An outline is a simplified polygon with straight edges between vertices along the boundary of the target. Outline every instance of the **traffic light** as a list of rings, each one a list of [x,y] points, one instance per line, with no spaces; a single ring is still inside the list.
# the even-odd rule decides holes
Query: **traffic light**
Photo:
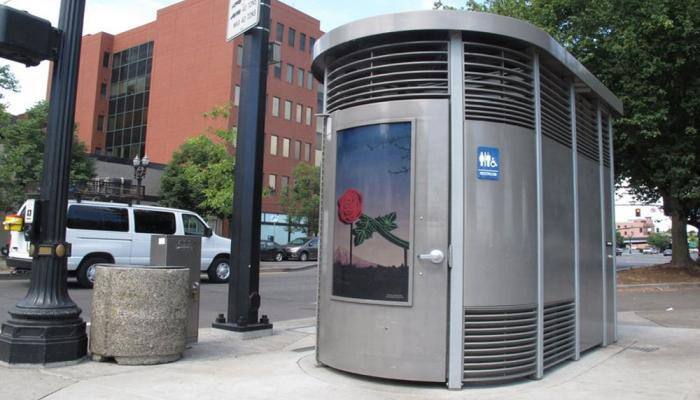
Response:
[[[12,60],[30,66],[36,66],[43,60],[50,59],[55,61],[57,54],[57,49],[60,36],[60,32],[51,26],[49,21],[19,10],[3,5],[0,9],[0,57]]]
[[[635,211],[635,216],[637,217],[641,217],[641,210],[640,208],[636,208]]]

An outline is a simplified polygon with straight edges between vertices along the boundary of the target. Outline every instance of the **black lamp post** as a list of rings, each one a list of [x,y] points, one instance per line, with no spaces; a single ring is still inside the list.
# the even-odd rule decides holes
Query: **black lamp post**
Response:
[[[76,90],[85,0],[62,0],[58,29],[53,28],[48,21],[6,6],[0,6],[0,56],[29,65],[37,65],[41,60],[48,59],[55,61],[52,76],[46,143],[43,161],[43,173],[38,208],[34,214],[38,228],[31,236],[32,273],[28,294],[10,311],[11,319],[4,323],[0,332],[0,360],[12,364],[41,364],[72,361],[82,359],[87,353],[86,323],[80,318],[81,309],[70,299],[67,289],[67,258],[70,254],[70,244],[65,242],[65,235],[70,159],[73,134]]]
[[[137,155],[133,158],[134,173],[134,177],[137,181],[137,187],[139,192],[139,196],[142,197],[145,195],[145,188],[143,191],[141,190],[142,186],[142,181],[146,174],[146,170],[150,162],[149,157],[145,154],[143,158],[141,158]]]

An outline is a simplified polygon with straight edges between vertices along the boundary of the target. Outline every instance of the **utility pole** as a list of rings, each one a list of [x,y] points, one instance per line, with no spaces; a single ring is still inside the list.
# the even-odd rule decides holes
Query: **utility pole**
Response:
[[[217,319],[212,326],[217,328],[240,332],[267,330],[271,331],[272,326],[266,316],[258,317],[258,311],[260,306],[259,281],[260,225],[261,217],[262,183],[262,172],[264,148],[265,99],[268,67],[268,45],[270,29],[270,0],[259,0],[259,23],[245,33],[241,74],[241,86],[234,179],[233,210],[231,222],[231,273],[229,283],[228,310],[226,320]],[[240,6],[241,1],[231,2],[242,8],[256,2],[247,0]],[[236,50],[234,46],[233,57],[236,57]],[[235,11],[232,16],[237,16]]]
[[[70,244],[65,242],[66,216],[78,70],[85,0],[62,0],[58,30],[51,28],[49,22],[4,6],[2,11],[8,14],[6,29],[17,29],[4,34],[11,35],[16,31],[18,36],[24,35],[30,46],[38,46],[44,38],[51,36],[56,43],[50,46],[51,51],[39,55],[31,48],[26,59],[20,60],[28,65],[36,65],[42,58],[55,60],[52,77],[46,142],[43,160],[43,171],[38,208],[38,230],[33,237],[30,253],[33,257],[30,287],[27,295],[10,311],[11,319],[2,325],[0,336],[0,360],[13,364],[46,364],[79,360],[85,356],[87,351],[86,323],[80,318],[81,310],[70,298],[67,289],[67,258],[70,254]],[[2,57],[8,57],[4,50],[7,43],[3,43]]]

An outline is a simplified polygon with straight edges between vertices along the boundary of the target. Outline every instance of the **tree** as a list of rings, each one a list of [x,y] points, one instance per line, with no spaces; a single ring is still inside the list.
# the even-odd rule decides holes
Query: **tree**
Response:
[[[620,248],[624,248],[625,246],[625,240],[623,236],[618,229],[617,231],[616,229],[616,247]]]
[[[0,113],[0,139],[2,146],[0,153],[0,210],[10,210],[18,208],[26,198],[28,188],[40,184],[43,168],[43,156],[48,114],[48,103],[40,102],[27,111],[23,117],[15,119],[2,109]],[[84,144],[74,135],[70,168],[70,179],[72,185],[79,185],[94,177],[94,161],[87,156]]]
[[[192,210],[202,215],[223,218],[230,218],[232,211],[232,196],[234,188],[233,172],[235,159],[231,149],[236,133],[235,129],[228,130],[210,127],[206,132],[196,137],[188,139],[173,155],[172,159],[167,165],[161,180],[161,205]],[[216,107],[204,115],[205,118],[220,119],[226,119],[230,111],[230,105]],[[211,135],[219,139],[213,142]]]
[[[634,195],[642,201],[654,201],[663,197],[665,213],[672,218],[673,253],[672,264],[689,267],[693,265],[688,253],[686,223],[698,227],[698,210],[700,206],[700,136],[698,125],[700,121],[700,76],[697,72],[700,64],[700,1],[646,0],[623,2],[608,0],[573,1],[569,0],[487,0],[481,4],[470,0],[465,5],[466,9],[496,13],[526,20],[544,29],[563,45],[624,102],[625,114],[614,121],[615,170],[617,183],[627,180]],[[446,8],[439,0],[435,8]]]
[[[307,227],[309,235],[317,235],[319,228],[320,183],[320,169],[307,163],[299,163],[293,170],[293,184],[282,190],[280,197],[280,203],[283,210],[288,215],[290,224],[290,229],[294,231],[304,231]]]
[[[647,243],[656,248],[662,251],[671,247],[671,237],[666,233],[651,233],[647,239]]]
[[[0,66],[0,89],[15,92],[19,92],[19,86],[17,81],[15,77],[12,73],[10,69],[9,65]],[[3,94],[0,91],[0,99],[3,98]]]

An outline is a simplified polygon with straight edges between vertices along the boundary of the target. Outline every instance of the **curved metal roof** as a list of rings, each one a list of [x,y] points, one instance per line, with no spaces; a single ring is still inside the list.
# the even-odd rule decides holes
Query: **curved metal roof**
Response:
[[[622,115],[623,109],[622,102],[599,80],[560,44],[544,31],[525,21],[489,13],[470,12],[462,11],[426,10],[382,15],[363,19],[340,26],[323,35],[314,45],[313,73],[322,81],[327,56],[332,54],[332,49],[344,43],[387,33],[417,31],[460,31],[490,34],[532,44],[547,53],[558,61],[613,109]]]

